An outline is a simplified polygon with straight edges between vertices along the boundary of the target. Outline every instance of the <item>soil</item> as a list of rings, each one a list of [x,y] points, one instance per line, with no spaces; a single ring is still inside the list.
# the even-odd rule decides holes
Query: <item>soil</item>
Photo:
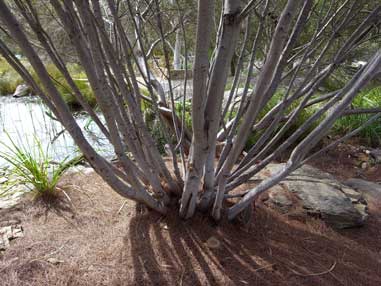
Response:
[[[345,180],[351,178],[359,178],[376,182],[381,182],[381,164],[374,164],[369,156],[365,153],[369,148],[357,144],[357,142],[353,142],[353,144],[340,144],[335,148],[326,152],[326,153],[310,162],[311,165],[334,175],[337,179]],[[366,163],[366,168],[361,167],[362,163]]]
[[[259,201],[256,205],[252,224],[245,227],[236,224],[224,223],[216,225],[206,217],[199,215],[188,221],[180,220],[174,210],[165,218],[134,202],[126,201],[115,193],[95,173],[85,174],[79,173],[63,179],[60,184],[72,201],[62,199],[60,203],[44,204],[25,201],[11,210],[0,213],[0,221],[14,220],[21,221],[25,237],[11,241],[11,247],[0,254],[0,285],[193,285],[369,285],[381,285],[381,202],[369,202],[370,218],[363,228],[336,231],[325,225],[322,221],[312,218],[301,221],[267,207]],[[354,162],[345,160],[349,157],[342,152],[328,153],[311,163],[342,178],[362,176],[377,181],[381,180],[381,171],[376,174],[372,171],[353,168]]]

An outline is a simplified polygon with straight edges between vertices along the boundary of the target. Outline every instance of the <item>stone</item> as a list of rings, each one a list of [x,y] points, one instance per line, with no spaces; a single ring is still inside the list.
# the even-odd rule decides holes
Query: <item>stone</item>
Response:
[[[212,249],[216,249],[220,247],[221,246],[221,242],[215,237],[213,236],[209,238],[206,242],[207,247]]]
[[[14,185],[9,188],[7,185],[5,189],[2,189],[2,185],[0,185],[0,209],[8,209],[14,206],[19,202],[23,195],[32,190],[32,187],[28,184],[18,184]]]
[[[369,160],[369,156],[365,153],[358,153],[360,154],[356,154],[358,155],[356,156],[359,161],[364,162],[368,162]]]
[[[363,198],[362,194],[338,181],[330,174],[319,170],[308,165],[305,165],[295,171],[284,180],[280,184],[286,187],[288,191],[292,193],[298,201],[297,203],[303,208],[305,213],[320,218],[333,227],[339,229],[362,226],[368,217],[366,203]],[[261,178],[268,177],[280,171],[284,164],[271,164],[262,171],[260,175],[256,175],[256,179]],[[289,209],[291,200],[287,200],[279,194],[279,188],[277,191],[269,190],[269,200],[271,195],[275,204],[280,204],[285,203]]]
[[[369,154],[374,160],[377,164],[381,164],[381,149],[374,149],[372,150],[371,150]]]
[[[287,211],[292,207],[293,203],[288,197],[287,195],[287,191],[282,188],[282,187],[278,185],[274,187],[269,191],[269,201],[282,209],[282,210]]]
[[[342,187],[341,190],[344,194],[352,200],[352,202],[359,202],[363,200],[364,199],[362,194],[359,192],[354,190],[354,189],[346,187]]]
[[[244,90],[244,88],[239,88],[236,90],[235,101],[237,103],[241,100]],[[228,99],[230,94],[230,90],[224,92],[224,104]],[[248,89],[247,94],[249,94],[253,91],[252,89]],[[246,99],[247,101],[247,96]]]
[[[48,258],[47,261],[48,262],[54,265],[59,265],[57,264],[65,263],[63,262],[65,261],[54,258]]]
[[[353,178],[344,182],[344,184],[354,189],[359,191],[365,199],[369,200],[373,200],[380,201],[381,199],[381,185],[374,182],[367,181],[362,179]]]
[[[74,174],[78,174],[79,173],[84,175],[88,175],[93,173],[94,172],[95,172],[93,168],[91,167],[86,166],[82,165],[77,165],[70,167],[65,173],[66,175],[70,174],[70,175]]]
[[[23,97],[27,96],[31,94],[31,89],[28,85],[24,84],[22,84],[17,86],[15,91],[12,96],[17,98],[19,97]]]
[[[361,214],[364,218],[365,219],[369,218],[368,217],[368,209],[367,205],[363,204],[354,204],[354,206]]]
[[[18,238],[23,237],[23,231],[21,225],[6,225],[8,226],[1,227],[0,230],[0,250],[6,250],[10,245],[10,240],[12,240]]]
[[[23,194],[24,193],[15,193],[13,194],[8,196],[2,197],[0,199],[0,209],[6,209],[10,208],[14,206],[18,203],[21,198]]]

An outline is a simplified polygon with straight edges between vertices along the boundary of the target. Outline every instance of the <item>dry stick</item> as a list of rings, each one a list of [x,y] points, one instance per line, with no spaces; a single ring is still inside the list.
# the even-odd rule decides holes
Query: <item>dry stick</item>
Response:
[[[299,276],[305,277],[318,276],[322,275],[327,274],[333,271],[337,264],[337,263],[335,260],[333,264],[328,270],[321,272],[317,273],[313,273],[303,274],[287,266],[285,266],[295,274]]]
[[[309,254],[314,255],[320,255],[314,251],[311,250],[307,248],[303,245],[302,244],[302,248],[308,252]],[[344,284],[336,275],[331,272],[329,274],[342,285],[344,285]],[[310,257],[318,264],[322,267],[326,267],[318,260],[313,258],[313,256]],[[345,250],[341,259],[337,260],[340,262],[340,260],[342,261],[346,251]],[[305,240],[307,240],[310,238],[305,238]]]
[[[256,269],[252,271],[256,272],[267,268],[274,267],[272,266],[276,265],[276,263],[272,263],[274,264],[270,264]]]
[[[116,214],[118,214],[118,216],[127,203],[127,200],[125,200],[122,205],[119,209]]]
[[[59,248],[52,252],[43,256],[38,257],[30,260],[28,261],[29,263],[40,260],[44,260],[53,255],[61,251],[70,240],[71,239],[69,239],[65,241]]]

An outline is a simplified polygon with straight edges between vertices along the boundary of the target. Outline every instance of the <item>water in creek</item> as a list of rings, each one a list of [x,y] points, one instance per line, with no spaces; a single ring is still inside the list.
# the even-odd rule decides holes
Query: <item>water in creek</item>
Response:
[[[37,150],[36,138],[41,143],[43,150],[48,150],[49,155],[53,161],[58,161],[68,157],[73,157],[79,154],[78,148],[69,134],[64,129],[62,125],[51,117],[47,108],[38,97],[14,98],[10,96],[0,96],[0,142],[9,146],[10,142],[8,136],[19,146],[23,146],[30,150]],[[112,156],[112,148],[108,141],[93,121],[91,121],[87,115],[79,114],[76,119],[84,134],[94,148],[103,155],[108,156]],[[0,152],[7,151],[4,145],[0,143]],[[6,161],[0,158],[0,166],[6,165]]]
[[[19,146],[23,146],[30,150],[37,150],[36,137],[41,143],[43,150],[49,150],[49,155],[53,161],[58,161],[68,157],[73,157],[79,154],[78,148],[69,134],[65,132],[63,126],[56,120],[51,117],[48,109],[37,96],[14,98],[11,96],[0,96],[0,143],[11,145],[8,136]],[[101,154],[106,157],[113,157],[113,150],[111,145],[97,126],[86,114],[77,114],[76,120],[86,137],[94,148]],[[172,86],[175,100],[180,100],[184,93],[184,80],[172,80]],[[192,81],[191,78],[188,82],[186,90],[188,100],[192,94]],[[165,94],[169,97],[169,86],[167,81],[161,80]],[[0,157],[0,167],[6,165],[6,161]],[[0,144],[0,152],[4,152],[7,148],[2,144]]]

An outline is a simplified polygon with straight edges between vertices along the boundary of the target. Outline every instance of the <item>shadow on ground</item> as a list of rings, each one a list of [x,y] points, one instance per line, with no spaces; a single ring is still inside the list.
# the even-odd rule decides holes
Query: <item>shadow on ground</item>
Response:
[[[379,249],[368,249],[369,245],[364,246],[328,228],[319,221],[311,220],[305,224],[287,219],[270,210],[259,207],[256,212],[255,223],[248,230],[244,230],[235,225],[226,224],[215,226],[206,219],[201,217],[185,222],[177,218],[175,213],[163,219],[148,213],[142,214],[138,212],[131,220],[122,250],[127,258],[130,254],[133,260],[134,284],[167,285],[380,285],[381,281],[380,256]],[[215,245],[208,245],[212,239]]]
[[[163,217],[132,202],[126,202],[114,192],[97,176],[88,175],[71,176],[61,183],[73,202],[72,209],[45,212],[45,208],[37,208],[27,203],[7,212],[5,217],[0,211],[0,223],[7,220],[14,220],[21,223],[25,237],[11,241],[11,247],[0,254],[0,285],[92,285],[182,285],[186,286],[207,285],[346,285],[381,285],[381,205],[370,204],[370,218],[365,227],[337,232],[315,219],[298,220],[290,215],[284,215],[259,203],[254,214],[253,223],[246,229],[226,222],[216,226],[207,218],[199,215],[188,221],[179,220],[176,210]]]

